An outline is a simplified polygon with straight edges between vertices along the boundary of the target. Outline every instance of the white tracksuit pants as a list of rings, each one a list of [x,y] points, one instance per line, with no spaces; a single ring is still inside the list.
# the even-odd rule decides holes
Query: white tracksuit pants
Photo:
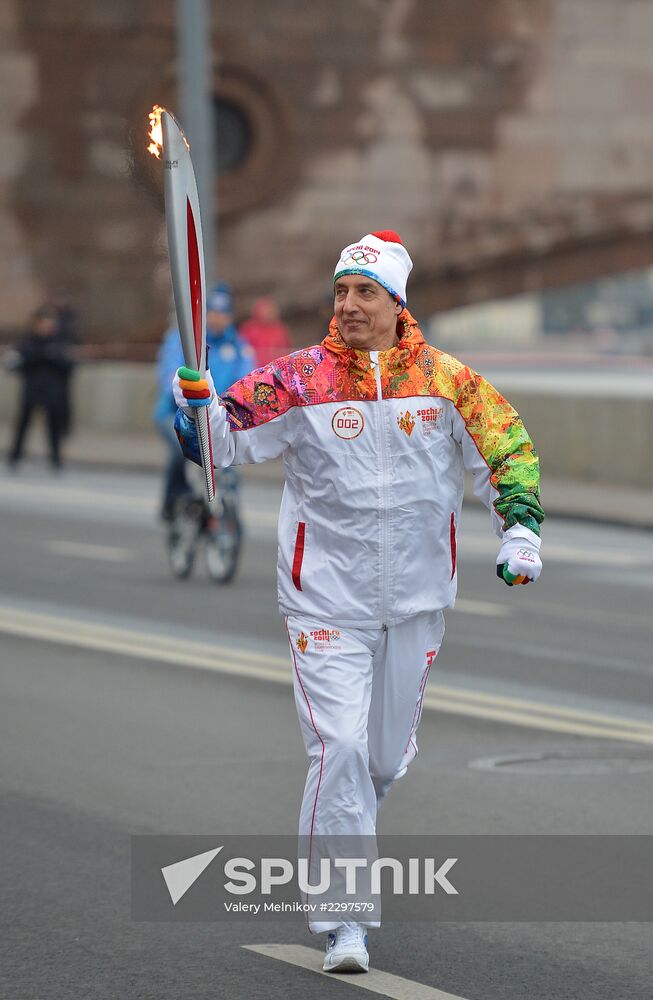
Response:
[[[304,741],[310,761],[300,816],[299,833],[302,838],[323,835],[375,836],[377,810],[393,781],[402,776],[417,753],[416,732],[420,719],[424,692],[431,665],[439,650],[444,634],[444,614],[440,611],[421,614],[386,629],[335,628],[307,618],[290,616],[286,620],[293,664],[295,700]],[[309,921],[310,930],[315,933],[335,929],[343,920]],[[360,921],[376,927],[379,921]]]

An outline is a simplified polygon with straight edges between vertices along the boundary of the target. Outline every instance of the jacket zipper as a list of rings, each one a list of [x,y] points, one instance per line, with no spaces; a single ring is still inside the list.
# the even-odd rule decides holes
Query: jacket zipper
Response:
[[[381,477],[382,497],[382,540],[381,563],[382,591],[381,622],[383,631],[388,630],[385,622],[387,611],[387,595],[388,581],[387,562],[388,540],[387,507],[387,473],[386,440],[384,421],[382,389],[379,355],[379,351],[370,351],[370,362],[374,365],[379,411],[380,447],[382,479]]]

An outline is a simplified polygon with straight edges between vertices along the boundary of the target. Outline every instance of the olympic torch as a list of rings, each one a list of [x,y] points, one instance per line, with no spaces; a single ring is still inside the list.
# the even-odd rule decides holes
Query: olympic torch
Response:
[[[163,150],[165,212],[171,276],[176,313],[186,367],[199,370],[203,377],[206,370],[206,291],[201,223],[197,185],[188,142],[179,123],[167,109],[155,105],[149,116],[151,142],[147,149],[158,158]],[[215,481],[209,421],[208,407],[197,407],[195,416],[207,497],[210,503],[215,497]]]

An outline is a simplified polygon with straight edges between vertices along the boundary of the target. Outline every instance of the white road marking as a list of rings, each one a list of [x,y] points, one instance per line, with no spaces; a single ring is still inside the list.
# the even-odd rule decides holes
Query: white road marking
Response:
[[[596,724],[614,725],[617,718],[622,727],[639,729],[652,727],[653,723],[648,724],[642,720],[631,720],[601,712],[574,707],[553,704],[512,696],[500,695],[477,690],[469,690],[434,684],[427,686],[427,695],[442,699],[460,699],[465,700],[467,696],[482,705],[495,706],[517,710],[522,709],[529,712],[545,715],[551,715]]]
[[[424,699],[424,707],[438,712],[476,718],[523,727],[573,735],[653,745],[653,726],[644,729],[644,723],[638,729],[635,720],[620,720],[616,715],[612,727],[588,724],[554,717],[546,714],[540,715],[536,712],[530,713],[518,710],[514,711],[496,706],[474,704],[472,700],[459,699],[429,698],[427,693]]]
[[[0,496],[19,499],[24,502],[34,499],[43,510],[53,504],[70,506],[72,504],[78,504],[86,508],[101,509],[125,508],[129,510],[140,509],[155,512],[157,505],[156,497],[152,496],[118,494],[95,489],[57,484],[48,484],[47,506],[44,502],[40,487],[30,484],[29,490],[25,482],[4,480],[0,484]]]
[[[538,594],[537,600],[529,603],[528,613],[546,616],[552,616],[569,620],[586,622],[595,621],[604,624],[612,622],[618,625],[643,626],[650,629],[651,623],[651,615],[640,615],[627,612],[610,611],[606,608],[576,608],[572,606],[555,604],[542,600]],[[621,579],[618,583],[621,587]]]
[[[651,665],[613,656],[603,657],[593,653],[577,652],[557,646],[549,646],[541,644],[530,645],[525,650],[524,643],[500,637],[496,639],[489,636],[478,637],[462,632],[450,638],[448,642],[483,651],[490,649],[522,659],[526,656],[550,661],[559,664],[566,663],[583,665],[595,669],[604,669],[625,671],[648,677],[651,673]]]
[[[578,548],[570,546],[552,545],[542,547],[542,560],[556,561],[565,563],[568,568],[575,565],[602,566],[629,568],[636,566],[653,566],[653,557],[645,552],[632,552],[626,549],[618,550],[606,549]]]
[[[541,552],[543,562],[561,562],[570,567],[599,565],[613,567],[653,566],[653,553],[649,551],[635,551],[620,549],[594,548],[588,543],[587,547],[558,544],[548,541],[545,537]],[[467,556],[497,554],[500,546],[500,539],[489,533],[482,535],[462,528],[458,545],[458,550],[463,557]]]
[[[111,493],[102,488],[87,486],[48,482],[48,506],[69,507],[75,503],[86,509],[135,511],[148,512],[155,520],[159,500],[153,495],[141,494]],[[602,566],[628,568],[653,566],[653,552],[647,550],[634,552],[624,549],[593,548],[591,543],[584,547],[559,544],[545,540],[542,552],[544,562],[561,562],[571,566]],[[19,500],[22,507],[26,505],[31,509],[42,509],[43,501],[40,486],[13,479],[0,480],[0,499]],[[483,533],[463,528],[459,542],[459,551],[463,557],[478,555],[496,555],[500,542],[490,531]],[[250,504],[248,498],[243,499],[243,515],[245,523],[253,527],[276,528],[278,521],[278,509],[264,509]]]
[[[131,550],[124,548],[61,540],[47,541],[45,546],[47,550],[59,555],[115,562],[126,562],[133,559],[133,554]]]
[[[474,614],[487,617],[506,617],[512,613],[512,607],[491,602],[476,600],[465,598],[457,598],[454,608],[449,610],[470,614]]]
[[[388,973],[372,969],[367,974],[341,975],[323,972],[321,968],[323,956],[317,949],[295,945],[267,944],[240,946],[245,949],[304,969],[337,982],[344,982],[348,986],[356,987],[395,1000],[466,1000],[459,996],[444,992],[438,989]]]
[[[86,510],[136,512],[148,514],[156,521],[159,502],[156,497],[140,494],[122,494],[60,484],[51,484],[48,488],[47,507],[57,506],[73,514],[71,507],[75,505]],[[36,491],[28,492],[24,483],[8,480],[0,481],[0,497],[20,502],[21,508],[27,506],[31,509],[43,510],[44,506],[42,495]],[[251,505],[246,499],[243,503],[243,514],[246,524],[276,529],[278,522],[278,511],[262,509]]]
[[[289,685],[292,680],[290,660],[271,654],[185,639],[75,619],[60,615],[44,614],[0,605],[0,633],[91,649],[128,657],[211,671]],[[427,687],[423,704],[427,710],[553,732],[649,745],[653,745],[653,722],[522,698],[495,694],[471,689],[434,684]]]

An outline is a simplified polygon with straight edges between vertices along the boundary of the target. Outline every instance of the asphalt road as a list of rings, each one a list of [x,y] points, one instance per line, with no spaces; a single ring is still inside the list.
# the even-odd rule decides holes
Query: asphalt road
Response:
[[[212,586],[201,571],[185,584],[170,578],[156,514],[158,483],[150,477],[78,472],[52,478],[30,470],[0,480],[3,573],[0,585],[0,996],[13,1000],[62,998],[359,997],[363,979],[334,980],[242,947],[259,944],[322,946],[298,923],[140,923],[130,918],[130,834],[294,834],[306,764],[290,691],[290,667],[283,624],[276,611],[274,578],[277,487],[248,480],[243,490],[247,537],[241,569],[231,588]],[[653,660],[650,653],[653,535],[550,519],[545,535],[543,577],[536,587],[507,589],[494,576],[495,543],[485,515],[473,507],[463,516],[459,602],[447,617],[447,635],[427,692],[418,759],[386,800],[379,825],[383,833],[651,834],[653,758]],[[609,1000],[651,997],[651,923],[485,923],[385,924],[371,936],[372,965],[401,979],[396,996],[418,998],[415,982],[469,1000]]]

